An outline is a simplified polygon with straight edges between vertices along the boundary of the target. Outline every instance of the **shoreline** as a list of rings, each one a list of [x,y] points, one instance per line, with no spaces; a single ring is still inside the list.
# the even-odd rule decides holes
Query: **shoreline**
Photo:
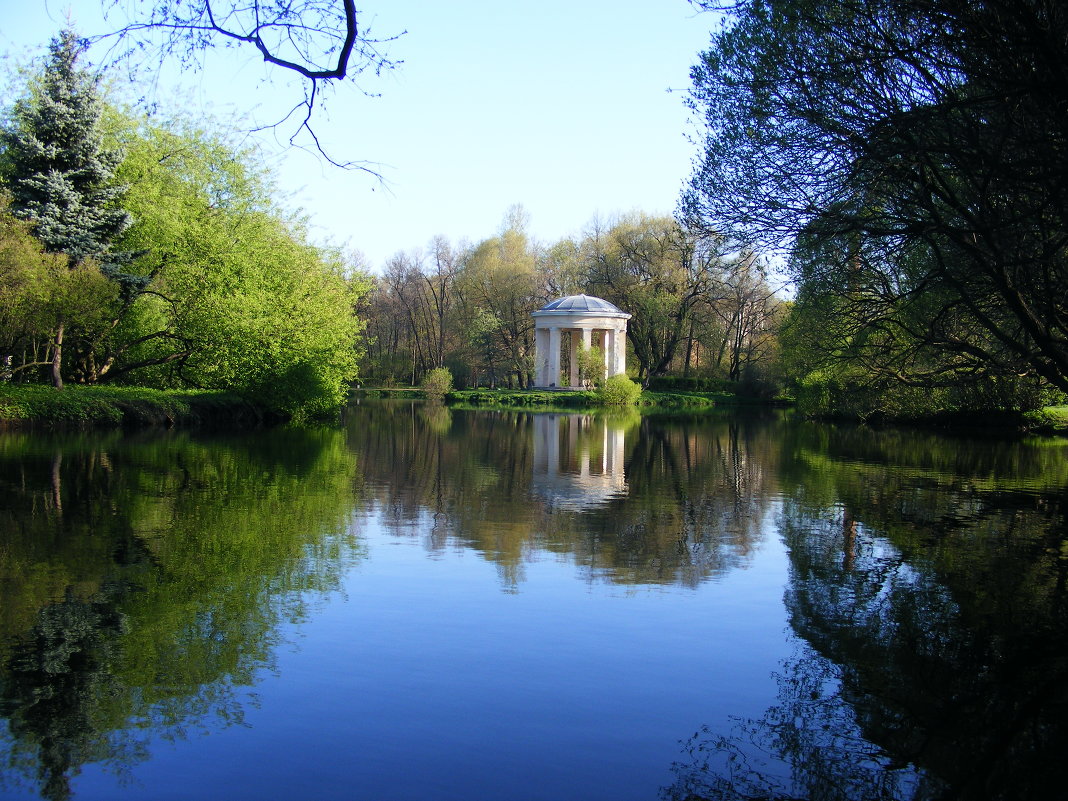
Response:
[[[0,429],[170,428],[187,428],[233,426],[247,428],[284,422],[287,418],[234,393],[219,391],[181,390],[162,390],[139,387],[67,385],[61,392],[42,384],[2,384],[0,388]]]
[[[237,394],[223,391],[185,390],[162,390],[139,387],[69,385],[59,392],[46,384],[0,384],[0,430],[114,428],[208,428],[226,426],[249,428],[287,423],[290,418]],[[822,417],[816,419],[865,425],[875,428],[896,427],[964,432],[981,431],[1068,437],[1068,405],[1026,412],[946,413],[915,419],[861,419]],[[569,390],[529,390],[477,389],[452,391],[445,396],[446,405],[477,409],[546,410],[572,411],[582,409],[609,411],[620,408],[601,404],[593,392]],[[737,396],[729,393],[681,391],[653,392],[645,390],[636,405],[628,407],[637,411],[682,411],[697,412],[727,408],[781,408],[788,405],[778,400]],[[417,387],[388,388],[371,387],[354,390],[349,398],[424,400],[426,395]]]

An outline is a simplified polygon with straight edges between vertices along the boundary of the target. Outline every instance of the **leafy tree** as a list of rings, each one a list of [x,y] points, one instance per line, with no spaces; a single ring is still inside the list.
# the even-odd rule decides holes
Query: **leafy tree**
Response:
[[[451,391],[453,383],[453,378],[451,373],[446,367],[438,367],[429,371],[425,377],[422,384],[422,389],[428,398],[432,400],[441,401],[447,393]]]
[[[57,322],[62,319],[79,329],[91,329],[100,326],[102,316],[113,304],[116,287],[102,275],[93,263],[85,262],[71,269],[66,255],[44,253],[41,243],[29,233],[29,224],[12,217],[4,198],[0,197],[0,299],[0,357],[4,359],[6,376],[22,381],[38,370],[52,367],[50,347]]]
[[[700,237],[689,234],[674,219],[637,216],[619,222],[606,232],[595,231],[589,238],[587,285],[590,292],[603,297],[633,315],[628,324],[628,336],[639,366],[638,377],[643,381],[667,373],[688,335],[697,309],[710,303],[717,296],[723,265],[716,237]]]
[[[269,174],[258,164],[255,151],[238,147],[209,123],[197,125],[180,118],[157,122],[128,117],[115,123],[126,139],[127,156],[121,172],[130,185],[126,203],[138,218],[123,240],[129,248],[143,251],[140,268],[153,277],[152,287],[102,347],[98,368],[112,379],[137,380],[165,386],[196,386],[240,391],[287,413],[322,413],[336,408],[343,400],[347,384],[356,377],[357,339],[362,327],[353,309],[367,286],[359,274],[349,274],[340,253],[310,244],[303,221],[277,206]]]
[[[12,195],[12,206],[15,216],[30,222],[34,234],[49,252],[66,254],[73,269],[89,259],[97,260],[105,274],[117,279],[128,291],[142,282],[121,272],[120,266],[132,255],[112,253],[112,244],[130,224],[130,215],[116,204],[125,188],[113,180],[120,154],[104,148],[101,124],[102,104],[97,91],[98,79],[77,65],[86,44],[67,28],[51,42],[47,64],[29,96],[15,103],[12,124],[3,133],[7,176]],[[63,387],[62,369],[65,317],[59,314],[55,324],[52,348],[52,383],[59,389]]]
[[[525,212],[518,205],[510,210],[499,235],[479,243],[470,253],[464,263],[462,279],[458,288],[467,307],[468,318],[494,327],[494,334],[501,352],[502,372],[508,375],[509,386],[516,382],[521,389],[532,384],[534,348],[533,336],[534,326],[530,315],[549,299],[543,275],[538,270],[537,250],[526,233]]]
[[[580,343],[576,353],[577,364],[580,381],[585,388],[592,388],[600,385],[604,382],[606,373],[605,356],[603,349],[597,346],[586,347]]]
[[[692,220],[757,245],[803,249],[793,269],[799,282],[830,292],[848,311],[847,336],[871,338],[882,358],[868,361],[883,375],[918,384],[940,385],[981,375],[1010,376],[1024,373],[1068,391],[1068,213],[1061,177],[1068,169],[1068,128],[1062,123],[1068,98],[1064,56],[1068,22],[1062,3],[1046,0],[976,3],[965,0],[879,0],[872,2],[749,0],[738,3],[699,3],[727,12],[730,19],[693,71],[693,103],[708,124],[702,159],[684,203]]]

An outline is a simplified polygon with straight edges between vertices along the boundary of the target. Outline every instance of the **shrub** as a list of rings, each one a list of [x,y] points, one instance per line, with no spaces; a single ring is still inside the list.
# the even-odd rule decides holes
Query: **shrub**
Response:
[[[442,367],[438,367],[429,371],[424,378],[421,387],[427,398],[431,400],[441,401],[447,393],[451,391],[453,384],[453,377],[451,372],[448,368]]]
[[[635,405],[642,391],[640,385],[631,380],[624,374],[617,374],[606,379],[602,387],[597,390],[597,396],[600,403],[604,405]]]

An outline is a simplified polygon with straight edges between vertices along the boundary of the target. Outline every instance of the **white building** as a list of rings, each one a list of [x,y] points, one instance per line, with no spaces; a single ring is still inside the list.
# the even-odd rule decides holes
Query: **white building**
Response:
[[[609,302],[599,298],[582,294],[565,297],[550,302],[531,315],[535,318],[536,386],[540,388],[580,388],[577,354],[580,346],[587,348],[594,346],[601,348],[605,355],[606,377],[626,372],[626,339],[627,321],[632,317]],[[569,348],[570,373],[565,384],[561,379],[561,355],[564,344]]]

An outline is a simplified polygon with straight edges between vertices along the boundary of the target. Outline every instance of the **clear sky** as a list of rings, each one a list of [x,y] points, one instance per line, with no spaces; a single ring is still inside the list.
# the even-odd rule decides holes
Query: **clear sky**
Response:
[[[358,7],[376,35],[405,34],[387,47],[390,57],[403,61],[397,70],[379,77],[363,74],[357,82],[372,98],[352,87],[335,91],[317,117],[317,131],[332,156],[374,163],[385,185],[360,171],[341,171],[308,154],[273,144],[291,129],[283,127],[266,137],[286,200],[307,210],[317,235],[364,252],[369,266],[377,268],[396,251],[423,248],[434,235],[473,242],[495,234],[508,207],[519,202],[528,211],[534,238],[547,243],[581,231],[592,218],[637,210],[655,214],[671,214],[696,152],[690,116],[684,105],[689,69],[707,43],[716,19],[696,12],[686,0],[541,0],[535,4],[502,0],[367,0]],[[196,74],[169,70],[158,77],[157,96],[165,102],[181,84],[183,103],[211,108],[218,117],[271,120],[298,95],[251,53],[238,52],[214,57],[207,70]],[[107,30],[100,18],[101,0],[1,0],[0,50],[19,56],[41,51],[71,11],[77,30],[86,35]],[[89,59],[100,60],[104,53],[93,49]]]

